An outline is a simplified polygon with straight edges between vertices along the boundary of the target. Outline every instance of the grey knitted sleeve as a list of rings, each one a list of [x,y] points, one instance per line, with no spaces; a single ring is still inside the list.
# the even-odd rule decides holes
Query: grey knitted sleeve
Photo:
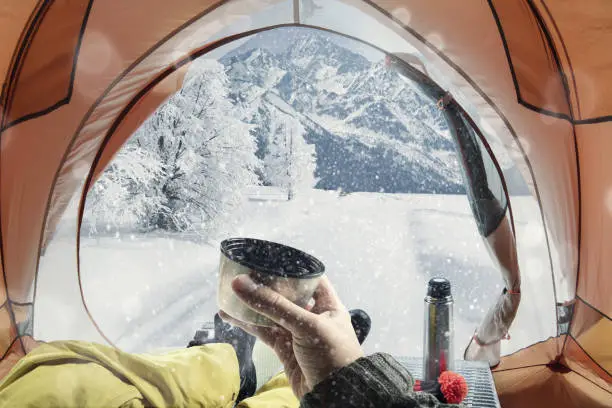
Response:
[[[327,379],[316,385],[312,391],[304,396],[301,402],[301,408],[329,408],[350,407],[363,408],[367,407],[380,408],[432,408],[455,407],[457,405],[442,404],[433,395],[413,391],[414,380],[408,371],[390,355],[382,353],[378,353],[370,356],[361,358],[349,365],[331,374]]]

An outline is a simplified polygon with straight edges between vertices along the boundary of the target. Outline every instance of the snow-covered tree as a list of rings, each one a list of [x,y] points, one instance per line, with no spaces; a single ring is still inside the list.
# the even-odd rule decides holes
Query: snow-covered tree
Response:
[[[125,212],[125,218],[141,226],[176,231],[194,230],[204,233],[209,233],[218,229],[240,201],[244,187],[259,183],[255,170],[260,164],[255,155],[256,145],[251,131],[253,126],[240,121],[241,115],[228,99],[228,81],[222,65],[215,61],[204,60],[195,62],[188,74],[181,90],[160,107],[136,132],[94,187],[93,205],[89,206],[94,218],[98,216],[117,217],[117,212]]]
[[[102,176],[93,186],[88,196],[86,220],[93,232],[102,223],[115,227],[124,225],[147,224],[149,214],[157,212],[163,205],[163,197],[156,192],[156,186],[162,179],[164,172],[163,165],[155,153],[142,149],[136,143],[128,143],[120,150]]]
[[[265,184],[281,187],[287,190],[290,200],[297,190],[307,188],[313,188],[316,183],[316,179],[314,175],[316,164],[315,145],[307,144],[304,138],[306,131],[298,119],[273,107],[267,106],[267,120],[265,132],[265,149],[263,157],[263,176]]]

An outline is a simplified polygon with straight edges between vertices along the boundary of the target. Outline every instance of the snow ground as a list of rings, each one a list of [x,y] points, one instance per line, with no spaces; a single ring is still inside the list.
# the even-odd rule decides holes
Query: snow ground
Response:
[[[455,350],[459,358],[485,312],[495,301],[502,288],[502,281],[479,236],[465,196],[358,193],[340,196],[334,191],[311,190],[297,195],[293,201],[283,201],[268,192],[253,200],[247,200],[233,231],[225,236],[251,236],[282,242],[312,253],[324,262],[329,276],[348,308],[363,308],[372,316],[373,328],[364,346],[367,352],[383,351],[399,355],[418,356],[422,351],[423,303],[427,280],[433,276],[444,276],[452,280],[455,300]],[[216,271],[219,259],[218,242],[202,243],[185,237],[155,233],[146,235],[123,231],[96,237],[83,237],[81,263],[83,289],[90,312],[104,333],[118,346],[129,351],[146,351],[169,347],[183,347],[202,323],[211,320],[216,310]],[[83,311],[76,274],[74,243],[74,212],[70,213],[41,261],[35,311],[35,336],[44,340],[71,338],[102,341]],[[511,332],[512,340],[503,343],[503,353],[511,352],[554,334],[554,305],[548,261],[537,206],[531,197],[516,197],[513,201],[523,279],[523,302]]]

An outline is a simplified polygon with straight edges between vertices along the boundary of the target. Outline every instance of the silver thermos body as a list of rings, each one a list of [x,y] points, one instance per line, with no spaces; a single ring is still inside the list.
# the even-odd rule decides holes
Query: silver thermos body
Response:
[[[453,301],[451,293],[451,284],[447,279],[441,278],[434,278],[429,281],[425,303],[424,351],[423,369],[424,381],[436,380],[443,371],[453,371],[454,367],[453,338],[454,336],[453,317]]]

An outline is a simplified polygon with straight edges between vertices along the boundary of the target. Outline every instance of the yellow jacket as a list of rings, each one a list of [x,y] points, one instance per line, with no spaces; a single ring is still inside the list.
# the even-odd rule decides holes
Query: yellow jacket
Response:
[[[232,407],[239,388],[238,362],[231,346],[226,344],[217,344],[178,350],[161,355],[137,355],[122,352],[112,347],[80,341],[64,341],[44,343],[23,358],[0,383],[0,407],[35,407],[39,408],[54,407],[111,407],[132,408],[149,406],[162,407]]]

